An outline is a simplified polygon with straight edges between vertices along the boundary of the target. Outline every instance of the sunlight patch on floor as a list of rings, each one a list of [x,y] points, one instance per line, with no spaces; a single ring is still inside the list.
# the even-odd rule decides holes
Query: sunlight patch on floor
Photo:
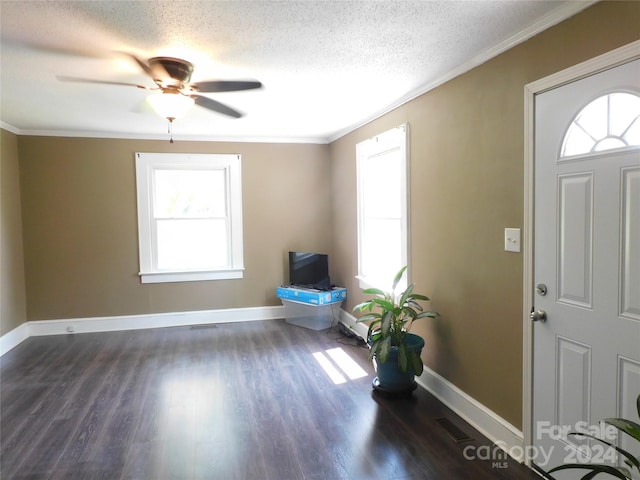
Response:
[[[351,380],[367,376],[367,372],[360,367],[341,347],[326,350],[325,352],[317,352],[313,353],[314,358],[333,382],[335,384],[342,384],[347,382],[345,375]]]
[[[313,355],[316,360],[326,373],[335,385],[340,384],[346,383],[346,379],[336,368],[330,361],[324,353],[320,352],[313,353]]]
[[[367,372],[358,365],[341,347],[330,349],[325,351],[330,357],[347,376],[352,380],[367,376]]]

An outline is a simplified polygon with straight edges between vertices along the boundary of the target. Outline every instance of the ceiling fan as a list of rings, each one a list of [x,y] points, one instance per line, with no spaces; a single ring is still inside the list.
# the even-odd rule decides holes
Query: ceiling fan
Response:
[[[174,120],[183,114],[194,104],[215,112],[235,118],[243,117],[240,112],[224,104],[200,94],[203,93],[228,92],[261,88],[262,84],[258,81],[222,80],[211,80],[194,83],[190,82],[194,67],[192,63],[182,59],[170,57],[153,57],[146,62],[131,54],[128,54],[137,64],[154,82],[156,86],[150,87],[145,85],[68,76],[57,76],[60,81],[131,86],[156,92],[147,98],[153,109],[161,116],[168,119],[171,134],[171,125]]]

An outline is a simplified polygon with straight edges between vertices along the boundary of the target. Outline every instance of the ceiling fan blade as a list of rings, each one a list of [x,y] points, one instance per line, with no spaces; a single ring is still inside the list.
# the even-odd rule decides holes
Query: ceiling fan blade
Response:
[[[193,98],[196,104],[204,108],[226,115],[236,118],[242,117],[241,113],[217,101],[204,96],[196,95],[190,95],[191,98]]]
[[[118,52],[129,57],[136,62],[137,65],[155,82],[159,84],[171,79],[171,76],[163,66],[162,64],[157,62],[152,64],[145,62],[135,55],[129,52],[124,51]]]
[[[134,60],[139,67],[149,76],[153,79],[154,77],[153,73],[149,65],[140,59],[136,56],[128,52],[121,52],[123,51],[119,52],[129,57]]]
[[[130,83],[122,82],[106,81],[94,79],[90,79],[78,77],[68,76],[57,76],[58,80],[66,82],[88,83],[95,84],[120,85],[125,86],[131,86],[136,87],[141,89],[152,90],[153,88],[142,85]]]
[[[57,44],[52,43],[47,45],[31,41],[24,41],[8,38],[2,38],[2,42],[3,46],[7,46],[19,49],[25,49],[47,53],[65,56],[87,58],[93,58],[100,59],[109,57],[111,52],[107,50],[92,49],[92,48],[75,45],[73,46]]]
[[[193,83],[190,85],[199,91],[207,93],[212,92],[222,92],[246,90],[261,88],[262,86],[261,82],[257,81],[208,81]]]

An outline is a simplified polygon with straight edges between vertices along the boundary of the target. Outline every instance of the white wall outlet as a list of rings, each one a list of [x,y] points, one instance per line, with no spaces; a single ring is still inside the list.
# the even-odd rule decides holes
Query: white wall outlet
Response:
[[[505,228],[504,233],[504,247],[505,251],[510,252],[520,252],[520,228]]]

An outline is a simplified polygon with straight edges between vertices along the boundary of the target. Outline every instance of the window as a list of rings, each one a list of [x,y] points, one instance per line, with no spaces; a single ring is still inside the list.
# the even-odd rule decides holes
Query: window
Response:
[[[634,94],[622,92],[614,92],[600,97],[592,101],[581,110],[570,125],[564,138],[560,157],[562,158],[624,148],[640,146],[640,96]]]
[[[136,153],[140,273],[142,283],[173,282],[243,278],[242,206],[241,201],[241,160],[239,155]]]
[[[407,263],[408,239],[407,176],[407,153],[406,142],[408,125],[402,125],[356,145],[357,169],[358,246],[358,277],[362,288],[374,287],[386,289],[391,287],[391,282],[396,273]]]

